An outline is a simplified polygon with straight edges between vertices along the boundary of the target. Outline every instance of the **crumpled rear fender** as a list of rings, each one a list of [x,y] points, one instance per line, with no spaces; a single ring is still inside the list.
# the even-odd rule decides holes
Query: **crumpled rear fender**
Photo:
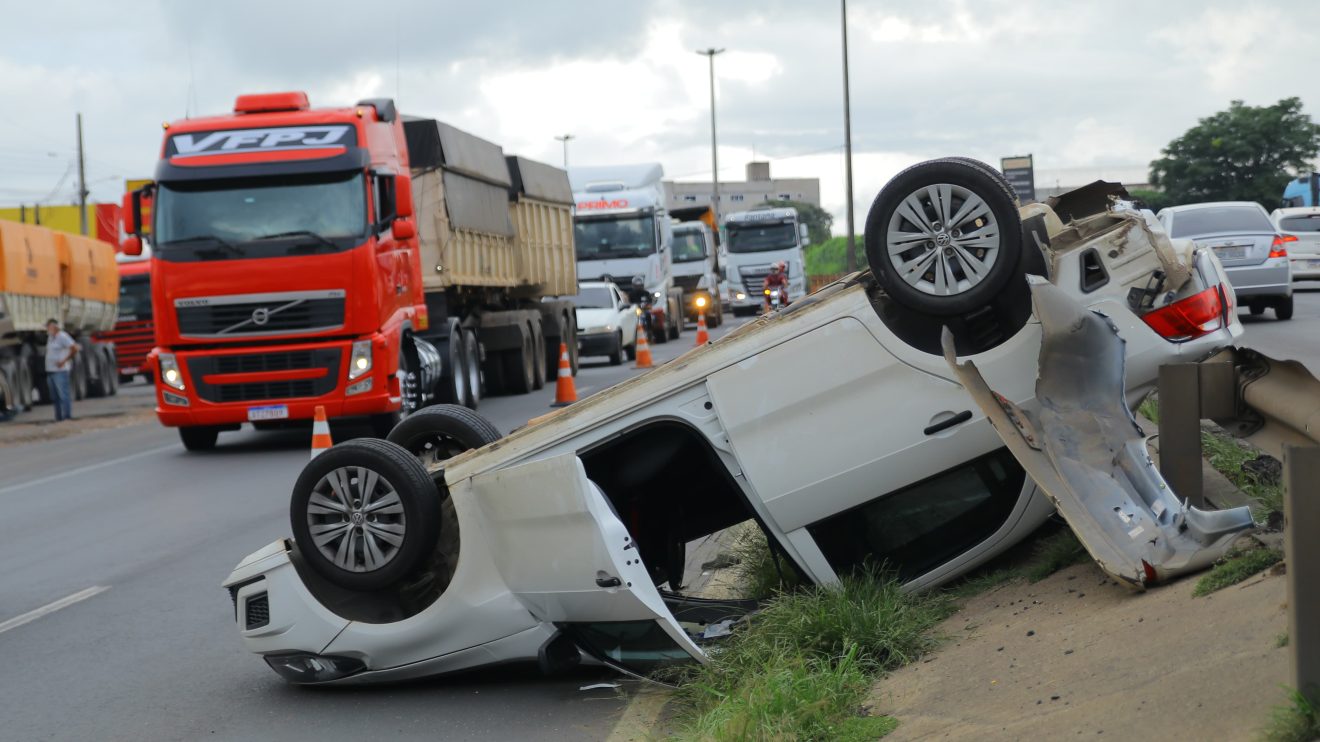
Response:
[[[1043,333],[1036,386],[1038,411],[1023,410],[991,390],[972,361],[957,363],[950,334],[944,333],[945,359],[1019,462],[1048,496],[1098,564],[1111,575],[1137,588],[1209,566],[1227,552],[1238,533],[1255,526],[1248,507],[1205,512],[1178,500],[1147,453],[1145,438],[1125,402],[1124,343],[1110,319],[1080,305],[1060,288],[1039,277],[1029,277],[1035,316],[1040,320]]]

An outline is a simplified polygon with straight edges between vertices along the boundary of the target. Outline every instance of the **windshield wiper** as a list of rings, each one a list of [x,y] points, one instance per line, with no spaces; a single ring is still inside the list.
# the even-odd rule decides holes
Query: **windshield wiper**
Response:
[[[327,238],[311,230],[294,230],[290,231],[261,236],[253,239],[253,241],[267,240],[291,237],[309,237],[317,242],[334,250],[338,250],[338,246],[333,242]]]
[[[213,242],[237,255],[242,256],[246,255],[243,249],[231,242],[215,235],[197,235],[163,243],[163,246],[171,246],[180,245],[198,242]]]

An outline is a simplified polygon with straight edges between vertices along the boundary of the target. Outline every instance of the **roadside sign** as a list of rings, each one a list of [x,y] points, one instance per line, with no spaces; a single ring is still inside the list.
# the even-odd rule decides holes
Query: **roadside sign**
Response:
[[[1034,188],[1034,168],[1032,155],[1006,157],[1001,159],[1001,171],[1014,189],[1020,201],[1024,203],[1032,202],[1036,200]]]

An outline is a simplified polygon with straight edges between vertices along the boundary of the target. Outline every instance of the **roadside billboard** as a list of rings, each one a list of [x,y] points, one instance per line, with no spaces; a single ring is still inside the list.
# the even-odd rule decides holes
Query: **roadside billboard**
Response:
[[[1034,187],[1034,171],[1033,156],[1029,155],[1006,157],[1001,159],[1001,171],[1014,189],[1019,199],[1023,203],[1034,202],[1036,199]]]

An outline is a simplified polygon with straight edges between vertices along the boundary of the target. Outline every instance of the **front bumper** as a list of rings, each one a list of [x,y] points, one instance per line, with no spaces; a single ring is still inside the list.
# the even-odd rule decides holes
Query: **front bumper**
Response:
[[[1225,273],[1237,297],[1272,296],[1290,296],[1292,291],[1289,258],[1271,258],[1258,265],[1225,268]]]
[[[389,365],[383,335],[373,338],[373,370],[349,382],[346,370],[352,342],[348,340],[270,347],[172,351],[183,375],[184,391],[170,387],[162,381],[156,384],[156,414],[164,426],[232,426],[249,422],[249,408],[285,405],[288,420],[312,420],[317,406],[323,406],[328,417],[359,417],[396,411],[402,406],[397,379]],[[369,389],[349,396],[347,389],[370,379]],[[160,380],[157,352],[153,352],[148,366]]]
[[[607,333],[596,333],[588,335],[578,334],[578,352],[580,356],[609,355],[620,351],[620,337],[615,331]]]

